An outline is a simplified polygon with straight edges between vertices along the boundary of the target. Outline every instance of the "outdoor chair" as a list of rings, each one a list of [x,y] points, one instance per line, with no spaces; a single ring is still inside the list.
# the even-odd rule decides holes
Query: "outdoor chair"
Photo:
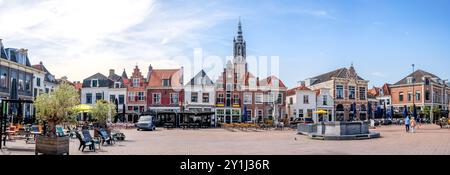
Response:
[[[124,141],[126,137],[124,136],[126,135],[120,132],[113,132],[115,133],[111,134],[113,138],[113,140],[118,141]]]
[[[100,129],[98,132],[101,137],[100,136],[101,140],[101,144],[104,145],[106,143],[110,145],[114,144],[114,140],[113,137],[108,134],[104,129]]]
[[[34,125],[31,128],[31,129],[30,133],[26,139],[26,143],[28,144],[29,143],[35,143],[35,139],[37,135],[41,134],[41,132],[38,126]]]
[[[99,149],[101,148],[100,141],[98,139],[94,139],[91,135],[89,131],[90,130],[82,130],[82,135],[85,141],[88,142],[92,142],[94,146],[94,152],[95,150],[95,145],[96,143],[99,147]]]
[[[87,147],[89,147],[90,150],[94,150],[95,153],[95,146],[92,140],[91,141],[83,139],[83,138],[79,132],[76,132],[75,134],[77,139],[79,140],[80,144],[79,149],[77,150],[83,149],[80,151],[84,152],[84,149]]]
[[[56,128],[56,135],[59,137],[63,137],[68,136],[64,131],[63,127],[59,126],[56,126],[55,130]]]

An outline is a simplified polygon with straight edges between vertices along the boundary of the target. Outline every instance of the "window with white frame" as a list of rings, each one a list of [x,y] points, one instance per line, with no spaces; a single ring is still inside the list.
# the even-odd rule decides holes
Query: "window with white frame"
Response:
[[[135,78],[132,80],[133,86],[134,87],[139,87],[140,85],[140,79],[139,78]]]
[[[356,97],[356,90],[355,86],[349,86],[349,99],[355,99]]]
[[[153,93],[153,104],[161,104],[161,93]]]
[[[261,93],[256,93],[255,96],[255,103],[258,104],[262,104],[263,102],[263,94]]]
[[[170,87],[170,79],[163,79],[162,82],[163,87]]]
[[[283,102],[283,93],[280,92],[280,94],[279,92],[276,100],[277,104],[282,104]]]
[[[217,103],[224,103],[224,94],[223,93],[219,93],[218,96]]]
[[[303,98],[303,104],[309,104],[309,96],[308,95],[304,95]]]
[[[138,92],[138,100],[140,101],[144,101],[145,100],[145,96],[144,92]]]
[[[244,104],[252,104],[252,96],[253,98],[252,94],[253,93],[244,93]]]
[[[233,97],[233,104],[240,104],[239,94],[234,94]]]
[[[339,99],[344,99],[344,90],[343,85],[336,85],[336,98]]]
[[[198,92],[191,92],[191,102],[193,103],[197,103],[198,101]]]
[[[135,93],[133,92],[128,92],[128,101],[133,102],[135,101]]]
[[[92,80],[91,81],[91,87],[98,87],[98,80],[96,79]]]
[[[203,98],[202,102],[205,103],[209,103],[209,93],[203,93],[202,98],[203,96]]]
[[[359,93],[360,97],[360,100],[366,100],[366,88],[364,87],[359,87],[360,95]]]
[[[114,88],[120,88],[121,87],[121,83],[119,82],[115,82],[115,84]]]
[[[170,103],[173,104],[178,104],[179,98],[178,97],[178,93],[171,93],[170,96]]]

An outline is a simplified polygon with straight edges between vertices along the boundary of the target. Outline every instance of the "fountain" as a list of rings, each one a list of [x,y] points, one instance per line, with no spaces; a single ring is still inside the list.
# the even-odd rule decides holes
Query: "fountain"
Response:
[[[378,138],[381,136],[380,133],[374,132],[369,132],[369,123],[361,121],[356,121],[354,122],[323,122],[315,124],[298,124],[298,133],[302,135],[308,135],[311,139],[326,140],[357,140]]]

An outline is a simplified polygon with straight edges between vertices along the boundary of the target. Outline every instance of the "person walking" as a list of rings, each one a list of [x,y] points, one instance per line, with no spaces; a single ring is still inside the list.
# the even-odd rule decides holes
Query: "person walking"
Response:
[[[410,130],[410,121],[409,116],[406,116],[405,121],[406,132],[409,132]]]
[[[416,126],[416,122],[414,117],[412,117],[410,121],[411,132],[414,133],[415,131]]]

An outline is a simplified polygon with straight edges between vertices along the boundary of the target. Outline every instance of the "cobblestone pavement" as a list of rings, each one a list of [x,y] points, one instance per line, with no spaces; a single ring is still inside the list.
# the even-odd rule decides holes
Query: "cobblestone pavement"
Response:
[[[287,131],[258,131],[250,130],[248,131],[220,129],[184,130],[167,130],[160,128],[154,132],[150,132],[131,130],[123,130],[127,137],[127,141],[119,142],[112,146],[103,146],[100,151],[94,152],[82,152],[77,150],[79,144],[78,140],[71,140],[70,149],[70,155],[202,155],[206,154],[221,155],[411,155],[439,155],[441,154],[450,155],[450,129],[440,129],[434,125],[426,125],[421,128],[415,133],[406,133],[402,126],[385,126],[371,131],[381,132],[382,138],[368,140],[346,141],[328,141],[312,140],[304,136],[298,135],[293,130]],[[25,141],[19,140],[13,142],[7,142],[7,149],[0,150],[0,155],[34,155],[34,145],[30,144],[25,144]]]

